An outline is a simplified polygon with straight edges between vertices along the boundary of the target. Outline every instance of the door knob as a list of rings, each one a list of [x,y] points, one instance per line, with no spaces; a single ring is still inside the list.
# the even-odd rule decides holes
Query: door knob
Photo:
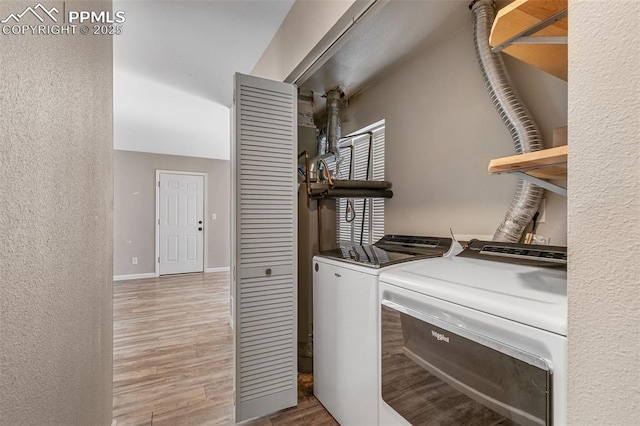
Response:
[[[204,222],[201,220],[197,223],[201,224]]]
[[[200,227],[198,229],[199,231],[203,231],[201,230],[204,228]]]

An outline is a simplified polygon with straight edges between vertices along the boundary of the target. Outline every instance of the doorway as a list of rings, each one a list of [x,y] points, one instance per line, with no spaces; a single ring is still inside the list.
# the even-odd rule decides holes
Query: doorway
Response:
[[[207,178],[206,173],[185,172],[157,170],[156,219],[156,275],[178,274],[183,273],[204,272],[205,268],[204,262],[206,249],[205,238],[205,199]]]

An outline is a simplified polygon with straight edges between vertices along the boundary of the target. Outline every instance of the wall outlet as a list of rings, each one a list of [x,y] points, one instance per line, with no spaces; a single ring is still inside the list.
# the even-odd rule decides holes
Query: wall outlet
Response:
[[[132,257],[132,263],[133,265],[137,265],[138,263],[138,258],[136,257]]]
[[[551,238],[536,234],[532,236],[531,244],[543,245],[549,245],[550,241],[550,239]]]
[[[211,216],[212,221],[213,220],[216,220],[217,218],[217,214],[213,213]]]

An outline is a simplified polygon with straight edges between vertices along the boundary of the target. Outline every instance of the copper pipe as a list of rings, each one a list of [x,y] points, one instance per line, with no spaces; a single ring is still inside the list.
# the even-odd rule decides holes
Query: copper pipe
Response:
[[[331,172],[325,160],[323,159],[318,160],[324,165],[324,168],[329,186],[331,186],[331,188],[334,184],[334,182],[331,176]]]
[[[315,200],[317,205],[317,215],[318,221],[317,225],[318,231],[318,251],[321,252],[322,250],[322,230],[321,209],[321,200]]]
[[[299,160],[303,155],[305,159],[305,165],[306,185],[306,189],[309,200],[311,198],[310,184],[309,165],[309,156],[307,151],[302,151],[298,156]],[[318,251],[321,251],[322,249],[321,214],[321,206],[319,200],[315,200],[316,204],[317,215],[318,221]],[[328,168],[325,162],[325,167],[328,171]]]
[[[309,164],[309,156],[307,150],[303,151],[298,155],[298,159],[300,159],[303,155],[305,159],[305,167],[306,183],[306,187],[307,197],[311,197],[310,185]]]

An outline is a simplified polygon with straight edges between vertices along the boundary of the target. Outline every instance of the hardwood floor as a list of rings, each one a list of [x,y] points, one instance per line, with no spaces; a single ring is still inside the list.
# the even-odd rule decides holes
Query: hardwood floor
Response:
[[[229,276],[225,273],[181,275],[143,280],[120,281],[114,283],[114,323],[113,414],[118,426],[201,425],[233,425],[233,337],[229,322]],[[325,425],[338,425],[312,394],[309,376],[301,376],[298,407],[290,409],[247,423],[252,426]]]

